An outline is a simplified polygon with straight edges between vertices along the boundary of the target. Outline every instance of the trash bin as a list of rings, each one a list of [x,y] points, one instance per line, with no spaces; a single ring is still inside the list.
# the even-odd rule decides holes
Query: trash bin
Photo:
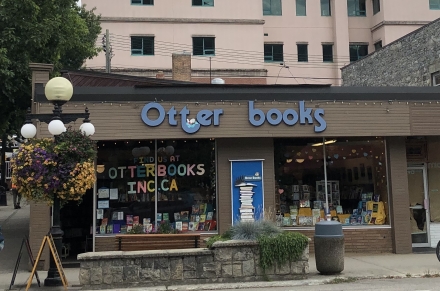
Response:
[[[344,254],[345,252],[344,237],[341,223],[336,221],[321,221],[315,224],[315,229],[314,242],[315,254],[316,268],[321,274],[328,275],[340,273],[344,270]]]
[[[7,199],[6,192],[6,188],[2,186],[0,186],[0,206],[7,206]]]

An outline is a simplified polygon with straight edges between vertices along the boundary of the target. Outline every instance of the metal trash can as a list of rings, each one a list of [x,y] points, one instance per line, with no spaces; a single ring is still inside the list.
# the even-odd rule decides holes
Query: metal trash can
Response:
[[[344,270],[344,256],[345,250],[344,237],[341,223],[336,221],[321,221],[315,224],[315,230],[314,241],[315,255],[316,267],[319,272],[324,275],[328,275],[340,273]]]
[[[6,188],[2,186],[0,186],[0,206],[7,206],[7,199],[6,192]]]

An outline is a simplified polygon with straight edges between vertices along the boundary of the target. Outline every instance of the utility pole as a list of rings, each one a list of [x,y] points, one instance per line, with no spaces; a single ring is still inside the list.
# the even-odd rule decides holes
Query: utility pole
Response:
[[[110,42],[109,29],[106,29],[105,43],[106,61],[106,73],[111,73],[111,57]]]

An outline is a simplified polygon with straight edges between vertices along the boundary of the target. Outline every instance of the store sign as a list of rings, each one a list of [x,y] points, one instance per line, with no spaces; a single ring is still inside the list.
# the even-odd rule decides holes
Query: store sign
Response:
[[[197,112],[195,118],[190,118],[190,111],[186,106],[178,112],[173,105],[167,112],[160,103],[152,102],[144,106],[141,113],[141,118],[146,125],[153,127],[160,126],[168,117],[168,124],[172,126],[177,126],[180,119],[180,125],[183,131],[190,134],[198,132],[201,126],[220,126],[220,116],[224,113],[223,109],[213,109],[215,110],[204,109]],[[300,101],[298,110],[292,109],[287,109],[283,112],[278,109],[269,109],[266,113],[259,109],[255,108],[254,101],[249,101],[248,120],[252,125],[257,127],[263,125],[266,121],[270,124],[274,126],[284,123],[289,126],[293,126],[299,122],[299,125],[314,124],[314,131],[318,133],[324,131],[327,126],[324,116],[324,109],[320,108],[316,109],[306,107],[304,101]],[[151,119],[148,115],[151,110],[156,110],[159,114],[156,119]]]

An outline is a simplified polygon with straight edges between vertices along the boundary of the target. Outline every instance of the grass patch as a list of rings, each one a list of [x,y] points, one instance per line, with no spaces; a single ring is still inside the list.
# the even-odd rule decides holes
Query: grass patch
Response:
[[[349,277],[345,278],[339,277],[337,277],[327,282],[326,284],[334,284],[349,283],[356,282],[358,279],[354,277]]]

